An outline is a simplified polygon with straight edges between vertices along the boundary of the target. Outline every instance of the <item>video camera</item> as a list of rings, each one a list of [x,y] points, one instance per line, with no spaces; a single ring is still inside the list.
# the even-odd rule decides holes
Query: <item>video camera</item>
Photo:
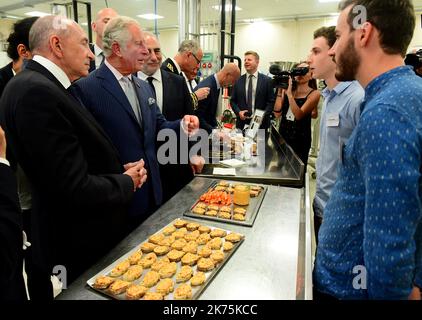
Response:
[[[288,71],[283,71],[281,67],[277,64],[274,64],[270,66],[269,72],[274,76],[272,80],[273,87],[278,88],[287,89],[289,85],[289,78],[291,77],[293,81],[293,85],[295,86],[295,82],[294,77],[298,76],[302,76],[306,75],[309,71],[309,67],[301,67],[293,68],[292,70]]]

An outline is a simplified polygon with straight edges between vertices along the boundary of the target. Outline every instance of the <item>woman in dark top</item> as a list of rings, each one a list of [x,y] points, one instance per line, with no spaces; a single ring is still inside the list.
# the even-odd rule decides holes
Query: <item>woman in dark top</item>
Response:
[[[316,82],[312,77],[310,70],[306,75],[295,77],[296,86],[290,78],[288,90],[279,88],[277,92],[277,96],[274,107],[274,113],[276,117],[281,117],[280,127],[279,132],[305,165],[305,171],[307,165],[309,152],[311,145],[311,118],[317,118],[317,109],[320,97],[320,93],[317,89]],[[300,63],[294,67],[309,67],[307,63]]]

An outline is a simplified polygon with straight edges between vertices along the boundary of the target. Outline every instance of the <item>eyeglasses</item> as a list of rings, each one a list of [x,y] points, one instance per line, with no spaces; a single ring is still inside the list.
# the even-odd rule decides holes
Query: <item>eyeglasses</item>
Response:
[[[192,51],[191,53],[192,55],[195,59],[198,65],[199,63],[200,65],[201,59],[200,61]]]

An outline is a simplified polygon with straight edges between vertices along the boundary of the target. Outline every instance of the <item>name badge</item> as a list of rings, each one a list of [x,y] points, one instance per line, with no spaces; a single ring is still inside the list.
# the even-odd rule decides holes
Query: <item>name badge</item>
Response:
[[[295,119],[295,117],[293,113],[290,108],[290,106],[286,115],[286,119],[289,121],[294,121]]]
[[[327,114],[327,126],[330,127],[338,127],[339,125],[339,114],[337,113],[331,113]]]

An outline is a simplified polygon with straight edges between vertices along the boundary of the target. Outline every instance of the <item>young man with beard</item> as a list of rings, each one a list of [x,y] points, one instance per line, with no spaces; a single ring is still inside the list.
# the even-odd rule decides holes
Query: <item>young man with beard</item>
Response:
[[[341,81],[357,80],[365,90],[365,99],[361,107],[361,117],[346,146],[341,149],[341,162],[337,181],[324,211],[324,218],[319,235],[319,242],[314,271],[314,298],[361,299],[421,299],[419,289],[422,285],[422,228],[421,187],[422,129],[422,80],[414,74],[410,67],[404,66],[403,59],[414,32],[415,24],[414,8],[410,0],[347,0],[340,3],[341,11],[336,29],[337,40],[330,53],[335,58],[337,65],[336,78]]]
[[[357,81],[350,81],[340,82],[335,77],[336,65],[329,53],[336,40],[335,26],[329,27],[322,27],[314,32],[314,40],[308,62],[314,79],[324,79],[327,86],[322,92],[324,99],[323,112],[321,117],[320,132],[320,148],[316,165],[317,176],[316,193],[313,203],[315,236],[318,242],[318,232],[322,222],[324,209],[328,200],[337,177],[337,169],[339,161],[339,148],[341,143],[345,143],[348,139],[359,120],[360,112],[360,108],[364,95],[364,91]]]

